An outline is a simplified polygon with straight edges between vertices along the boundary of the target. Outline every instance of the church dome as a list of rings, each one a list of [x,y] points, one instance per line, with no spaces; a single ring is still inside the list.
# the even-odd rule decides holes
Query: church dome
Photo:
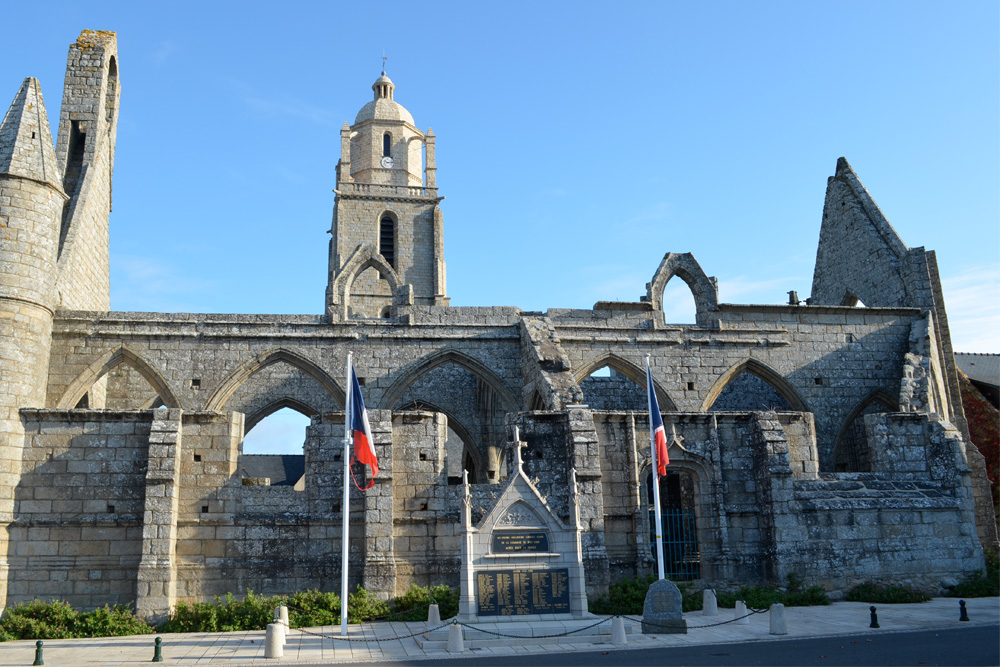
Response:
[[[403,121],[415,125],[412,116],[404,107],[393,100],[394,85],[383,71],[372,87],[375,94],[374,100],[366,104],[358,113],[355,120],[355,124],[370,120],[386,120]]]

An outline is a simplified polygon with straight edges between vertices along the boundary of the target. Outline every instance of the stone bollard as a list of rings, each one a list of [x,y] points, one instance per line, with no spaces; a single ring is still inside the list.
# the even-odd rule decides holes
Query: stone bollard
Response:
[[[624,619],[619,616],[615,616],[612,621],[612,632],[611,643],[616,646],[623,646],[627,645],[627,638],[625,630]]]
[[[464,640],[462,626],[457,623],[452,623],[449,628],[449,634],[447,647],[447,651],[453,653],[464,652]]]
[[[283,605],[277,608],[278,614],[280,621],[286,629],[290,629],[288,607]]]
[[[162,649],[162,637],[156,637],[154,644],[154,655],[151,661],[154,662],[163,662]]]
[[[429,605],[428,610],[427,626],[433,626],[440,625],[441,622],[439,610],[439,605],[435,603]]]
[[[880,628],[878,621],[877,615],[877,611],[875,606],[870,606],[870,617],[871,619],[869,628]]]
[[[742,625],[746,625],[750,624],[748,612],[745,602],[741,600],[736,600],[734,618],[738,619],[735,624]]]
[[[34,666],[44,665],[43,654],[43,643],[40,639],[36,643],[36,648],[34,662],[31,664]]]
[[[281,623],[272,623],[267,626],[265,644],[265,658],[283,658],[283,642],[280,633]]]
[[[287,643],[286,632],[286,627],[280,620],[280,615],[277,608],[275,610],[275,615],[271,623],[277,626],[277,630],[278,636],[282,646]]]
[[[714,589],[705,589],[703,592],[703,616],[715,616],[719,615],[717,603],[717,598]]]
[[[783,604],[779,603],[771,604],[769,615],[770,619],[770,635],[787,635],[787,628],[785,614],[785,608]]]
[[[971,621],[967,613],[966,604],[966,600],[959,600],[960,610],[960,621],[964,622]]]

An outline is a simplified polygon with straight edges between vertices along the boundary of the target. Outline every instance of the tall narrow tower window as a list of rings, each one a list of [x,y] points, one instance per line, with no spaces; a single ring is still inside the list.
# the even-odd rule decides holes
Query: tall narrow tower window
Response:
[[[386,132],[383,136],[383,157],[391,157],[391,140],[392,138],[390,133]]]
[[[380,221],[379,245],[380,253],[392,269],[396,269],[394,258],[395,224],[393,218],[388,215],[384,215]]]

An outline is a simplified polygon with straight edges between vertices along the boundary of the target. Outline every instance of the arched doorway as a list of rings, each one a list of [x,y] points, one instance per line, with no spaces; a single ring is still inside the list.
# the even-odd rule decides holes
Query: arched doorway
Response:
[[[695,487],[693,478],[688,472],[668,470],[667,474],[659,478],[659,489],[662,525],[664,573],[668,578],[679,581],[699,579],[701,575],[700,551],[698,545],[697,526],[695,510]],[[653,503],[653,475],[651,470],[646,477],[646,493],[649,521],[650,541],[652,557],[656,560],[655,511]]]

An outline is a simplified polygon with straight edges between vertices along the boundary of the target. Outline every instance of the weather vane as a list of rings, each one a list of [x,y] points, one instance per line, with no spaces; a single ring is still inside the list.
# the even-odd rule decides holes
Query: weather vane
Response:
[[[385,52],[383,49],[382,60],[383,61],[382,68],[382,74],[385,75],[385,65],[387,58],[386,54],[385,56]]]

